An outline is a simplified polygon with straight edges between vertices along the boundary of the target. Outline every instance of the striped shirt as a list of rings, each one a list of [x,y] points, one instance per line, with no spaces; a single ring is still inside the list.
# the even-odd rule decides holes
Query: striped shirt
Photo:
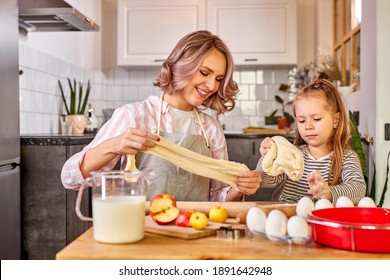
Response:
[[[319,170],[324,180],[328,182],[329,173],[331,161],[333,156],[333,152],[328,155],[318,159],[314,159],[308,152],[306,145],[303,145],[298,148],[302,151],[304,159],[304,170],[302,178],[298,181],[294,181],[288,178],[286,174],[282,174],[277,176],[270,176],[263,172],[261,166],[263,158],[260,158],[256,169],[261,171],[263,181],[262,182],[260,188],[276,188],[274,194],[274,198],[279,200],[285,202],[296,202],[304,196],[313,197],[307,193],[309,186],[307,179],[307,175],[313,171]],[[340,182],[339,184],[329,186],[333,199],[334,204],[340,196],[346,196],[350,198],[354,204],[357,204],[361,198],[365,196],[366,190],[366,185],[357,154],[352,149],[344,151]]]
[[[78,189],[81,183],[84,179],[80,170],[80,166],[86,152],[90,149],[100,144],[108,139],[118,136],[130,128],[137,128],[149,131],[153,131],[157,128],[160,100],[159,96],[151,96],[147,99],[140,102],[125,105],[115,110],[114,114],[108,122],[102,126],[93,141],[80,152],[69,158],[62,168],[61,177],[62,182],[65,188],[74,189]],[[212,151],[212,157],[215,159],[228,160],[226,141],[223,130],[219,122],[210,116],[200,111],[200,119],[208,137]],[[210,191],[209,196],[210,200],[219,201],[225,201],[227,193],[231,187],[219,181],[211,180]],[[169,106],[167,102],[163,101],[161,121],[161,131],[169,133],[180,132],[179,128],[174,128]],[[109,171],[113,169],[121,156],[119,155],[101,169],[103,171]],[[195,129],[199,135],[203,135],[201,127],[198,120],[194,114]],[[125,161],[122,155],[122,169],[124,168]]]

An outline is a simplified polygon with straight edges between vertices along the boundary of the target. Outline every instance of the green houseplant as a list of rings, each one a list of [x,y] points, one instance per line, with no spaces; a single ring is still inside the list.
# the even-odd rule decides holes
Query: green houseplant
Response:
[[[294,122],[294,118],[290,113],[286,111],[286,106],[292,104],[293,101],[286,101],[282,99],[279,95],[275,95],[275,100],[279,103],[280,103],[282,107],[274,110],[270,115],[266,117],[266,124],[271,122],[273,121],[271,120],[276,118],[276,122],[278,123],[279,128],[290,127],[290,124]],[[282,116],[277,118],[276,114],[280,109],[282,112]]]
[[[65,119],[66,126],[72,126],[72,135],[83,135],[86,126],[87,120],[84,114],[88,101],[91,89],[91,85],[89,79],[87,86],[85,95],[84,96],[83,86],[81,82],[79,82],[78,92],[76,79],[73,80],[73,85],[70,78],[67,78],[68,83],[70,91],[70,101],[68,104],[67,102],[64,90],[60,80],[58,82],[62,98],[66,111],[67,115]]]
[[[77,115],[75,114],[84,115],[85,111],[91,89],[91,85],[89,79],[88,82],[85,97],[83,91],[83,86],[81,82],[79,82],[78,99],[77,97],[78,103],[76,105],[77,85],[76,79],[73,80],[73,86],[70,78],[67,78],[70,90],[70,103],[68,107],[68,105],[64,91],[60,80],[58,80],[59,87],[61,92],[62,99],[64,103],[66,111],[68,115]]]

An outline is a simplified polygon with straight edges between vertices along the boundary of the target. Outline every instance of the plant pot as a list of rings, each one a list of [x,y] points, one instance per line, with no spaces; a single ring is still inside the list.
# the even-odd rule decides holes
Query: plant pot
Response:
[[[71,126],[72,128],[72,135],[83,135],[86,127],[87,122],[87,118],[83,115],[67,115],[65,118],[65,122],[67,126]]]
[[[278,125],[279,130],[280,129],[288,128],[290,127],[290,123],[287,118],[279,117],[275,119],[277,120],[276,121]]]

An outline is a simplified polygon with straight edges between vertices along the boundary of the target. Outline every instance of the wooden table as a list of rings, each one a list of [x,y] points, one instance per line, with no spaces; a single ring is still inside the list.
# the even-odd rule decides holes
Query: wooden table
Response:
[[[93,238],[93,228],[89,228],[88,230],[61,251],[57,253],[56,259],[61,260],[70,259],[74,260],[83,259],[101,260],[118,259],[122,259],[151,260],[155,259],[168,260],[175,259],[190,260],[199,259],[203,260],[216,259],[232,259],[236,260],[251,259],[284,260],[289,259],[298,259],[302,260],[315,259],[378,259],[390,259],[390,254],[382,254],[355,252],[330,248],[317,244],[313,242],[307,247],[296,245],[292,245],[279,241],[271,241],[262,236],[254,238],[226,239],[221,239],[214,236],[190,240],[181,239],[154,234],[146,233],[144,239],[136,243],[119,245],[113,245],[98,243]]]

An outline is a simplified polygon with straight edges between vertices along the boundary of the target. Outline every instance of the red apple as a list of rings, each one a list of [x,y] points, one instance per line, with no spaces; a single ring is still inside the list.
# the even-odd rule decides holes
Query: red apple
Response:
[[[158,224],[163,225],[164,225],[168,224],[172,222],[176,219],[180,212],[178,208],[176,208],[176,201],[171,195],[165,194],[160,194],[153,197],[150,203],[150,208],[149,210],[152,220]]]
[[[190,223],[190,219],[191,215],[195,212],[192,210],[187,210],[180,212],[180,213],[176,219],[176,224],[177,226],[186,227],[191,227]]]

